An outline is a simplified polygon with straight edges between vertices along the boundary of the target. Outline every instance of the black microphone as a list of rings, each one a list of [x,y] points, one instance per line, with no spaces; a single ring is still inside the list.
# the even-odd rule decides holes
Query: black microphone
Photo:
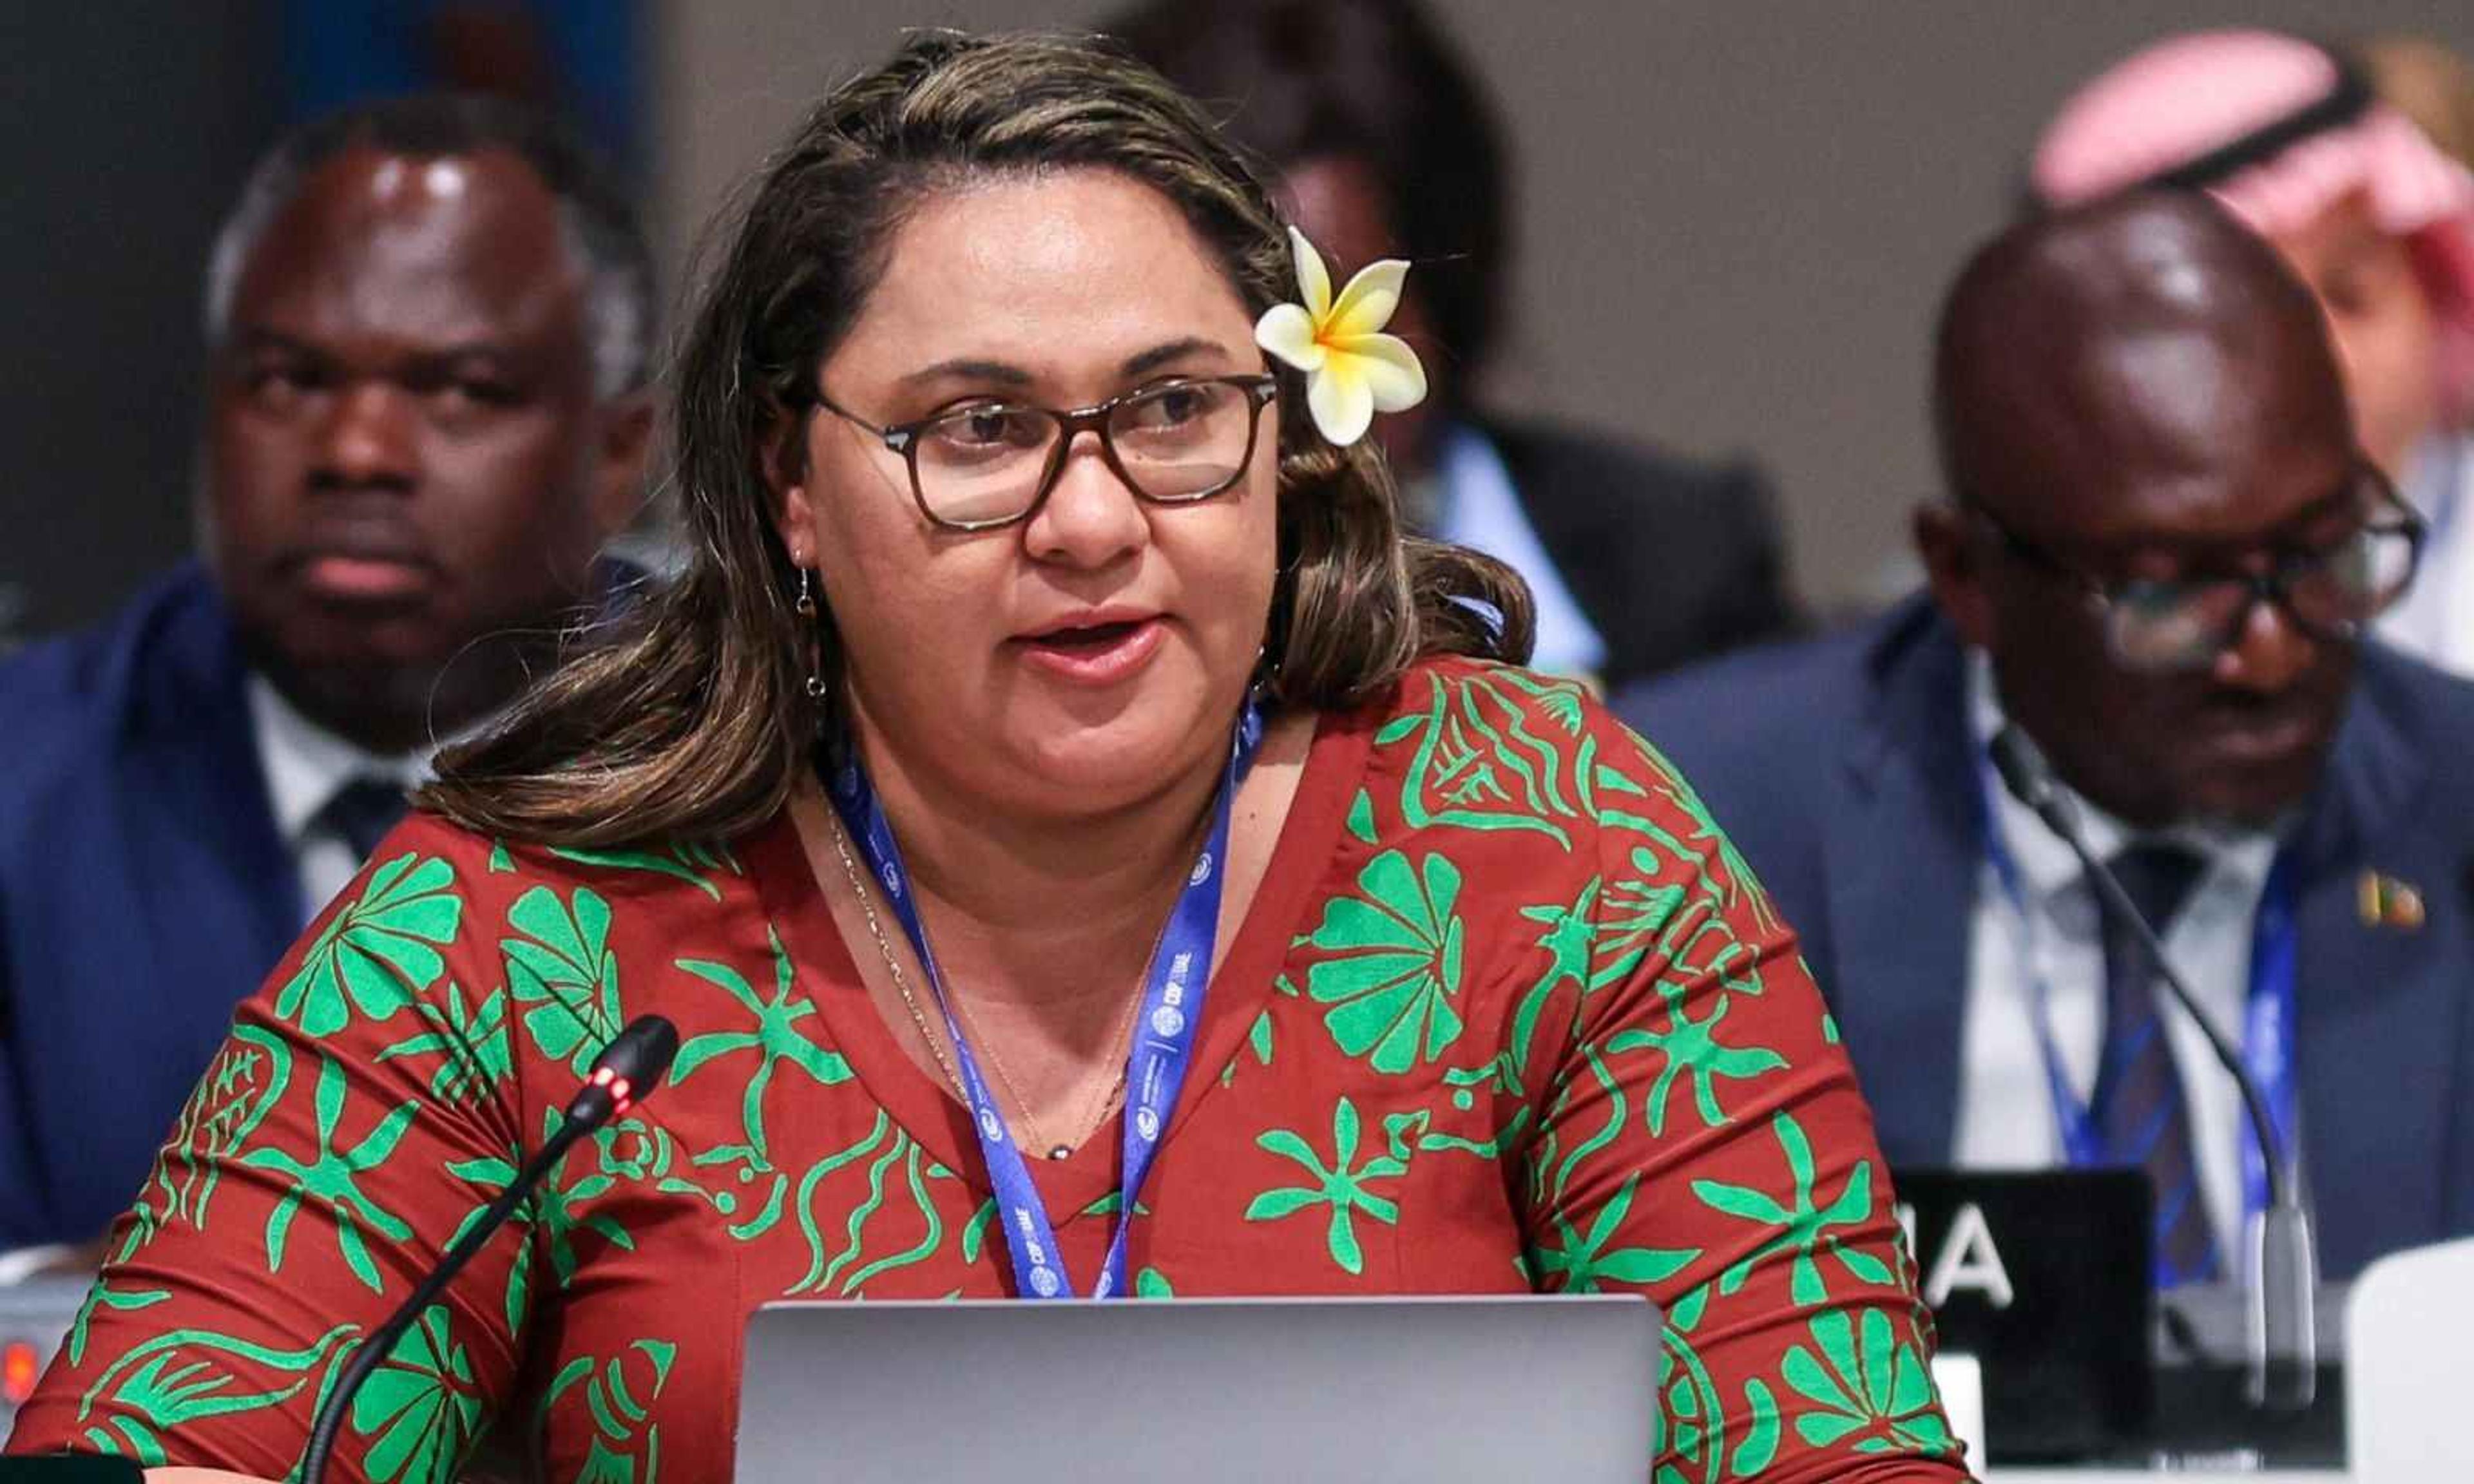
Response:
[[[632,1021],[611,1041],[594,1063],[586,1084],[569,1104],[562,1123],[469,1231],[444,1254],[435,1267],[353,1355],[315,1417],[300,1472],[301,1484],[320,1484],[343,1419],[357,1390],[406,1331],[578,1139],[594,1133],[652,1090],[668,1069],[680,1043],[675,1026],[664,1017],[649,1014]]]
[[[1991,743],[1992,761],[2006,789],[2070,847],[2107,908],[2130,925],[2143,952],[2238,1087],[2262,1155],[2268,1187],[2268,1208],[2251,1219],[2247,1235],[2253,1267],[2245,1292],[2247,1315],[2247,1397],[2252,1405],[2281,1410],[2305,1410],[2316,1397],[2316,1254],[2294,1163],[2277,1144],[2264,1092],[2167,957],[2158,937],[2109,869],[2093,853],[2080,828],[2076,806],[2034,744],[2014,723],[2003,727]]]

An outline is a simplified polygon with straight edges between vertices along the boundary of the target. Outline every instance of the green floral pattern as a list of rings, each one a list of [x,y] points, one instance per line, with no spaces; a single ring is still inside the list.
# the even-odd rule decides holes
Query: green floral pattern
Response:
[[[1790,1295],[1797,1304],[1821,1304],[1830,1293],[1816,1254],[1826,1254],[1856,1282],[1885,1287],[1895,1283],[1891,1264],[1845,1237],[1863,1233],[1874,1214],[1870,1164],[1855,1164],[1839,1193],[1825,1206],[1816,1205],[1817,1173],[1811,1146],[1795,1117],[1782,1112],[1772,1125],[1791,1180],[1790,1197],[1783,1203],[1759,1188],[1706,1180],[1692,1182],[1693,1192],[1710,1208],[1755,1224],[1770,1233],[1751,1254],[1728,1268],[1719,1280],[1719,1292],[1729,1294],[1741,1287],[1764,1259],[1792,1252]]]
[[[673,1084],[682,1085],[714,1059],[751,1049],[759,1054],[755,1069],[746,1078],[742,1101],[745,1142],[729,1150],[762,1165],[768,1161],[763,1113],[764,1095],[777,1066],[786,1063],[826,1087],[847,1080],[852,1073],[844,1058],[802,1035],[799,1024],[815,1017],[812,999],[793,996],[795,970],[777,935],[771,940],[775,991],[770,1000],[760,1000],[747,980],[729,965],[682,959],[676,967],[723,990],[755,1018],[753,1028],[712,1033],[691,1039],[681,1047],[670,1073]]]
[[[1465,928],[1452,910],[1460,890],[1460,874],[1445,856],[1429,854],[1415,872],[1399,851],[1378,855],[1358,877],[1362,895],[1330,901],[1311,942],[1331,956],[1318,959],[1308,973],[1308,994],[1329,1007],[1324,1019],[1335,1041],[1349,1055],[1366,1055],[1376,1071],[1397,1073],[1440,1055],[1459,1038],[1464,1024],[1453,1003],[1461,988]]]
[[[295,1020],[303,1033],[315,1039],[342,1031],[355,1013],[373,1019],[386,1020],[438,980],[444,963],[439,949],[456,938],[462,907],[452,868],[444,860],[407,853],[376,868],[352,904],[326,923],[275,998],[274,1013],[280,1018]]]
[[[1937,1405],[1925,1359],[1914,1345],[1901,1338],[1886,1312],[1871,1308],[1857,1325],[1844,1312],[1824,1313],[1811,1323],[1811,1345],[1791,1348],[1783,1367],[1786,1382],[1812,1406],[1797,1415],[1795,1430],[1806,1442],[1822,1447],[1848,1445],[1860,1453],[1947,1449],[1951,1437]]]
[[[1350,1276],[1363,1274],[1365,1263],[1353,1218],[1358,1211],[1383,1224],[1397,1226],[1400,1211],[1395,1201],[1370,1189],[1373,1182],[1395,1179],[1406,1172],[1406,1161],[1395,1155],[1371,1156],[1361,1164],[1355,1161],[1362,1128],[1358,1112],[1347,1097],[1339,1099],[1333,1117],[1334,1157],[1327,1167],[1307,1139],[1286,1129],[1268,1130],[1256,1139],[1261,1148],[1299,1164],[1308,1175],[1308,1184],[1269,1189],[1252,1198],[1244,1214],[1248,1221],[1273,1221],[1319,1205],[1330,1209],[1326,1242],[1332,1263]]]
[[[621,1028],[618,965],[607,943],[612,915],[604,898],[590,888],[578,888],[565,904],[554,891],[539,887],[525,893],[508,912],[507,922],[519,935],[502,940],[506,980],[518,1003],[529,1006],[522,1022],[542,1054],[582,1074],[596,1052]]]
[[[289,1183],[267,1218],[263,1240],[269,1273],[278,1274],[283,1270],[288,1234],[303,1204],[314,1204],[331,1216],[331,1235],[352,1274],[375,1293],[385,1288],[369,1250],[365,1228],[393,1242],[404,1242],[414,1234],[408,1222],[380,1207],[360,1185],[359,1177],[391,1157],[421,1105],[413,1101],[397,1106],[349,1149],[338,1149],[336,1139],[345,1104],[347,1075],[340,1062],[322,1057],[315,1094],[315,1147],[307,1162],[273,1143],[252,1147],[238,1157],[241,1167],[269,1171]]]
[[[467,1350],[452,1340],[447,1309],[432,1304],[369,1376],[352,1403],[351,1421],[353,1430],[371,1439],[363,1463],[372,1478],[410,1484],[446,1484],[477,1433],[485,1410]]]
[[[346,1357],[553,1134],[581,1073],[629,1017],[658,1010],[683,1036],[669,1078],[646,1102],[575,1145],[383,1362],[347,1413],[341,1472],[394,1484],[452,1479],[483,1435],[534,1432],[550,1477],[619,1484],[726,1479],[741,1325],[767,1300],[995,1297],[1010,1290],[1004,1234],[965,1123],[859,985],[800,839],[781,821],[732,843],[546,851],[416,819],[303,941],[240,1019],[182,1114],[13,1448],[72,1446],[279,1473]],[[1659,1484],[1829,1476],[1852,1462],[1898,1459],[1902,1479],[1957,1478],[1925,1363],[1930,1346],[1847,1065],[1792,944],[1721,833],[1663,761],[1566,682],[1457,660],[1415,668],[1387,710],[1327,734],[1299,787],[1281,848],[1314,881],[1275,873],[1208,987],[1194,1074],[1128,1230],[1135,1296],[1538,1290],[1647,1293],[1665,1312],[1657,1391]],[[1067,1161],[1035,1163],[1067,1269],[1084,1286],[1123,1210],[1113,1120]]]

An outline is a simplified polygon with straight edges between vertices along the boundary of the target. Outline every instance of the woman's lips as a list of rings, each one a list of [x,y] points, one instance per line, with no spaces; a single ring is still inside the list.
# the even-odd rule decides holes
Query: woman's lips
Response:
[[[1060,629],[1009,641],[1029,664],[1043,673],[1073,683],[1099,687],[1119,682],[1137,673],[1156,654],[1165,637],[1165,622],[1156,616],[1142,619]]]

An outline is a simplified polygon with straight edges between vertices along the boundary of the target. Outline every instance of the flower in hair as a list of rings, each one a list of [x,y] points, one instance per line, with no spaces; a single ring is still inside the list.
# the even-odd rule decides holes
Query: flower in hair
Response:
[[[1289,232],[1304,303],[1279,302],[1264,313],[1255,326],[1255,341],[1266,352],[1307,374],[1308,408],[1318,428],[1330,443],[1345,446],[1364,436],[1374,412],[1395,413],[1415,406],[1427,395],[1426,376],[1417,356],[1405,341],[1381,331],[1395,310],[1410,264],[1400,259],[1382,259],[1360,270],[1334,299],[1326,268],[1312,243],[1293,227]]]

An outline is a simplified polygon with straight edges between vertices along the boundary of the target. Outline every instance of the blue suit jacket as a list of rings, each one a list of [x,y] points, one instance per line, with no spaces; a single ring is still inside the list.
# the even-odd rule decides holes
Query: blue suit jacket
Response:
[[[227,612],[202,569],[188,564],[161,579],[98,630],[31,647],[0,665],[0,1249],[41,1241],[96,1239],[130,1203],[194,1082],[221,1042],[235,1003],[256,989],[300,931],[306,916],[294,861],[277,833],[246,703],[245,673]]]
[[[1947,1164],[1953,1152],[1971,928],[1985,816],[1966,711],[1963,649],[1928,600],[1914,599],[1869,627],[1808,643],[1752,652],[1624,693],[1617,710],[1677,763],[1780,902],[1834,1010],[1892,1163]],[[2326,773],[2292,843],[2298,888],[2297,1062],[2303,1150],[2325,1272],[2347,1277],[2380,1253],[2474,1233],[2474,686],[2369,645]],[[2358,881],[2370,869],[2416,885],[2428,908],[2420,930],[2365,926],[2357,912]]]

